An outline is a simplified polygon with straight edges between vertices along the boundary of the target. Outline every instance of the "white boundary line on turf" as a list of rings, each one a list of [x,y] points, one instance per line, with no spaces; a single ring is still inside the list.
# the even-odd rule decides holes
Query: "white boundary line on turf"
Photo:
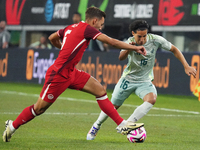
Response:
[[[51,112],[53,113],[47,112],[46,112],[42,115],[66,115],[66,116],[70,115],[74,115],[78,116],[76,115],[83,116],[96,116],[100,114],[98,113],[73,113],[69,112],[63,113],[55,112],[57,113]],[[200,115],[180,115],[168,114],[164,115],[166,114],[161,115],[163,114],[148,114],[145,116],[154,117],[200,117]],[[19,113],[15,112],[0,112],[0,115],[18,115],[21,113],[17,112]],[[120,113],[120,116],[128,116],[131,114],[126,114]]]
[[[159,110],[171,112],[187,113],[190,114],[198,114],[196,115],[200,114],[200,112],[192,111],[182,110],[176,109],[160,108],[156,107],[152,107],[152,110]],[[0,90],[0,93],[9,94],[14,94],[24,96],[40,97],[39,96],[38,94],[32,94],[20,92],[12,91]],[[92,103],[96,103],[96,100],[93,100],[79,99],[67,97],[59,97],[58,99],[66,100],[71,101],[87,102]],[[138,105],[124,104],[123,105],[123,106],[130,107],[138,107]]]

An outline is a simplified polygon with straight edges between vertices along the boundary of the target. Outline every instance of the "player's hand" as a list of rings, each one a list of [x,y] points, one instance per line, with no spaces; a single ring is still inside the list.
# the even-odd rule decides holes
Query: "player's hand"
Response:
[[[146,52],[147,53],[145,48],[142,46],[135,46],[137,47],[135,51],[138,53],[142,54],[142,55],[146,56]]]
[[[141,54],[145,56],[146,54],[146,49],[142,46],[137,46],[137,49],[135,50],[136,52]],[[136,43],[134,42],[132,42],[128,44],[132,45],[136,45]]]
[[[186,68],[185,69],[185,73],[189,76],[193,75],[195,79],[196,77],[196,73],[197,73],[196,69],[190,66]]]

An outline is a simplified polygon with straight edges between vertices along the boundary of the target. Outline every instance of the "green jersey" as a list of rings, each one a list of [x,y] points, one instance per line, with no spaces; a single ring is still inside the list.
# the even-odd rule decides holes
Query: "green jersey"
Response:
[[[147,34],[147,40],[145,44],[143,45],[145,48],[147,52],[146,56],[145,56],[134,51],[130,51],[130,52],[128,56],[128,62],[127,66],[123,72],[122,77],[126,77],[126,79],[137,82],[148,82],[154,80],[153,69],[155,61],[156,52],[158,48],[161,48],[169,51],[171,48],[172,44],[168,41],[162,37],[158,35],[152,34]],[[129,38],[126,42],[126,43],[130,43],[135,42],[135,41],[134,37],[129,37]],[[120,51],[124,51],[123,49]]]

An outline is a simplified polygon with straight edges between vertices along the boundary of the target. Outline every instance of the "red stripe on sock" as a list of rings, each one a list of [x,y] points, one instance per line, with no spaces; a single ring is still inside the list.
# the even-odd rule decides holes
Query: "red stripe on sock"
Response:
[[[96,97],[96,98],[100,98],[108,94],[106,92],[104,95]]]

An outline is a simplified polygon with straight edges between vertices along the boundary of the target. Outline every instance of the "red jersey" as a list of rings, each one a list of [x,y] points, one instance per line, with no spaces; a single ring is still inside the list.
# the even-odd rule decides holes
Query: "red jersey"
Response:
[[[62,39],[62,46],[57,59],[55,61],[53,65],[54,70],[59,73],[66,77],[73,71],[75,66],[81,59],[85,50],[88,46],[91,39],[95,39],[102,33],[96,29],[88,24],[84,22],[79,22],[81,23],[71,25],[66,27],[65,29],[61,29],[57,31],[58,36]]]

